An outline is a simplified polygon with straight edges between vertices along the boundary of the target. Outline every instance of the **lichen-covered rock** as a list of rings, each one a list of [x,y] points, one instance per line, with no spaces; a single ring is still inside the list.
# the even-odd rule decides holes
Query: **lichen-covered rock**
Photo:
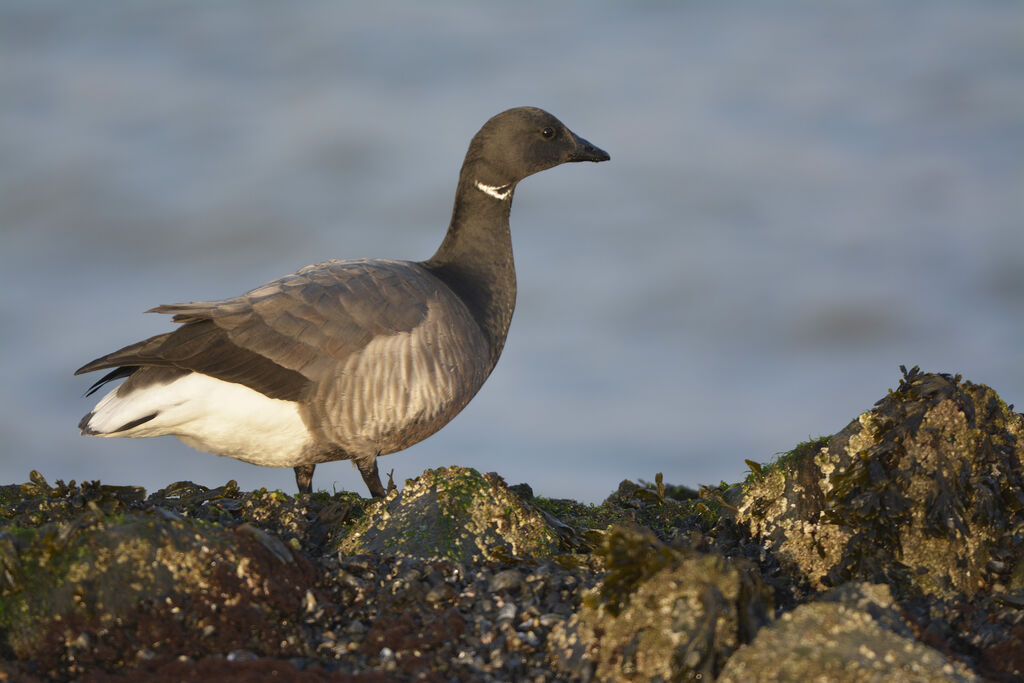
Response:
[[[298,626],[306,606],[316,600],[311,590],[320,575],[317,569],[274,535],[249,524],[226,528],[185,519],[168,510],[105,517],[96,508],[65,522],[47,523],[35,528],[9,528],[3,535],[3,585],[0,594],[0,625],[6,633],[6,644],[17,658],[33,661],[41,674],[63,676],[79,674],[95,667],[121,667],[155,657],[199,656],[249,648],[272,656],[296,656],[309,651]]]
[[[717,681],[721,683],[745,683],[751,681],[799,681],[826,680],[838,683],[868,681],[909,683],[974,681],[978,678],[964,665],[917,641],[911,629],[897,611],[886,585],[847,584],[826,594],[816,601],[796,608],[760,630],[752,642],[743,646],[728,660]]]
[[[766,471],[746,491],[736,518],[792,569],[802,573],[818,588],[856,580],[888,583],[899,598],[919,596],[946,598],[983,592],[1012,592],[1024,589],[1024,420],[1005,405],[991,389],[944,374],[920,373],[917,368],[905,373],[898,387],[821,447],[820,443]]]
[[[351,532],[339,545],[339,551],[348,554],[362,553],[441,558],[458,562],[476,562],[489,559],[503,559],[519,556],[548,556],[558,549],[557,536],[547,525],[541,515],[528,506],[495,475],[483,475],[470,468],[449,467],[425,471],[418,479],[407,481],[402,491],[394,492],[357,522]]]
[[[735,563],[721,556],[666,546],[647,530],[613,526],[599,552],[605,559],[607,574],[599,588],[584,600],[584,606],[548,639],[554,669],[570,680],[599,680],[676,681],[700,678],[711,681],[734,650],[749,640],[768,619],[772,602],[760,580],[743,561]]]

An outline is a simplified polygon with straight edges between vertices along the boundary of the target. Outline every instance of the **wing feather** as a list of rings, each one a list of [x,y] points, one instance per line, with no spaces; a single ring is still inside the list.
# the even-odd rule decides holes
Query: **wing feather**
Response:
[[[172,315],[179,328],[123,348],[83,366],[76,374],[99,369],[126,366],[164,366],[201,372],[223,380],[242,383],[275,398],[297,400],[308,393],[312,385],[333,379],[343,368],[346,360],[376,338],[413,330],[426,316],[429,302],[443,285],[416,263],[398,261],[331,261],[307,267],[234,298],[218,301],[160,305],[150,311]]]

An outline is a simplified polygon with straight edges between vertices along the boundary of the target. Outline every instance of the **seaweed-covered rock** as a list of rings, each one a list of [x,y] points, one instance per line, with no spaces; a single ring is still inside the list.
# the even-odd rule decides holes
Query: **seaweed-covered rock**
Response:
[[[857,580],[888,583],[898,597],[929,596],[944,598],[983,592],[1024,590],[1024,421],[990,389],[946,374],[921,373],[915,368],[905,373],[899,387],[827,442],[769,469],[747,489],[736,518],[785,562],[821,587]]]
[[[1022,420],[988,388],[913,369],[894,391],[837,435],[802,444],[769,467],[752,463],[748,482],[691,492],[661,481],[623,484],[599,506],[533,496],[528,484],[508,489],[500,477],[455,467],[428,472],[382,502],[343,492],[290,496],[279,491],[240,491],[234,481],[212,489],[181,481],[148,496],[141,488],[91,482],[49,485],[37,472],[21,486],[0,486],[0,680],[136,681],[276,678],[317,681],[499,681],[753,679],[971,680],[972,673],[998,683],[1022,680],[1024,669],[1024,508]]]
[[[548,639],[555,670],[572,680],[653,680],[676,681],[700,677],[711,681],[734,650],[749,640],[768,619],[772,601],[758,578],[744,562],[735,563],[721,556],[665,546],[648,530],[618,526],[608,531],[604,546],[598,552],[605,559],[607,573],[600,587],[584,599],[584,606]]]
[[[308,604],[317,602],[311,589],[319,579],[318,569],[274,535],[249,524],[226,528],[185,519],[168,510],[105,517],[90,509],[72,520],[31,528],[9,529],[4,536],[4,582],[0,608],[0,622],[7,634],[7,644],[17,657],[33,661],[41,673],[57,675],[79,674],[95,667],[121,667],[155,657],[195,656],[251,648],[272,656],[296,656],[309,651],[298,625]]]
[[[526,504],[496,475],[482,475],[471,468],[449,467],[425,471],[418,479],[407,481],[402,491],[394,492],[357,522],[352,531],[339,545],[339,550],[347,554],[363,553],[442,558],[459,562],[470,562],[519,556],[548,556],[558,549],[557,535],[549,528],[540,514]]]
[[[144,488],[132,486],[113,486],[94,481],[64,483],[61,479],[51,486],[38,472],[32,471],[28,484],[0,486],[0,532],[26,527],[31,528],[51,522],[63,523],[77,518],[86,511],[98,517],[114,517],[133,511],[165,513],[209,523],[229,526],[248,523],[270,532],[296,547],[317,553],[322,546],[331,546],[347,533],[347,528],[369,503],[356,493],[338,492],[331,495],[322,492],[307,496],[290,496],[279,491],[258,490],[242,492],[233,479],[222,486],[211,488],[187,481],[175,482],[146,496]]]
[[[886,585],[847,584],[826,594],[817,601],[798,607],[759,631],[753,642],[743,646],[729,659],[717,680],[721,683],[744,683],[748,681],[795,681],[826,680],[840,683],[866,681],[910,683],[976,681],[977,677],[961,663],[947,658],[934,649],[917,641],[910,626],[901,618]]]

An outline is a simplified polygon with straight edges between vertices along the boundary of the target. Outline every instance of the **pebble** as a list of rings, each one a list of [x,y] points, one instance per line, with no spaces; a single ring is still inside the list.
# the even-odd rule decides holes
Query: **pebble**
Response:
[[[538,621],[540,625],[545,628],[550,628],[565,620],[565,616],[554,613],[547,613],[540,616]]]
[[[497,623],[503,623],[501,622],[509,623],[515,618],[517,610],[515,603],[507,603],[499,609],[496,619]]]
[[[429,603],[436,603],[444,601],[450,601],[455,595],[455,591],[449,585],[441,583],[443,584],[435,586],[429,590],[424,599]]]
[[[523,581],[522,574],[516,569],[507,569],[496,574],[490,579],[489,588],[491,592],[495,593],[503,591],[516,591],[521,588]]]
[[[550,632],[578,608],[584,591],[597,581],[594,576],[547,561],[511,562],[505,565],[466,566],[439,560],[358,556],[337,558],[330,588],[336,594],[325,599],[339,606],[334,615],[308,627],[315,633],[312,642],[322,643],[310,663],[347,676],[376,669],[400,680],[416,680],[416,671],[444,672],[445,680],[502,681],[518,680],[543,682],[560,680],[551,669],[546,646]],[[353,598],[355,588],[360,598]]]

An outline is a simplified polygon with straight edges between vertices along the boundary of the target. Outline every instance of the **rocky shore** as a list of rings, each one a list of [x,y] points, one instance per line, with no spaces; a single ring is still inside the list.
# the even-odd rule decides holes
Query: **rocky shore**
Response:
[[[0,486],[0,681],[596,681],[794,681],[1018,681],[1024,676],[1024,418],[986,386],[913,368],[872,408],[835,435],[808,441],[770,463],[750,462],[746,481],[691,490],[661,481],[625,481],[600,506],[536,497],[526,484],[510,486],[498,476],[458,467],[430,470],[378,502],[345,492],[294,496],[278,491],[240,491],[233,481],[212,490],[184,481],[155,492],[91,482],[49,483],[34,471],[27,484]]]

